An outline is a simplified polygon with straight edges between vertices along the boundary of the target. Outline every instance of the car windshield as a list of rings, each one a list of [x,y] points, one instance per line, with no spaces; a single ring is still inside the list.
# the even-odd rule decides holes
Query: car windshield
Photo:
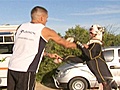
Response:
[[[103,51],[104,57],[106,61],[107,62],[111,62],[114,58],[114,51],[112,50],[106,50],[108,51]]]
[[[0,54],[12,54],[12,52],[13,44],[0,44]]]

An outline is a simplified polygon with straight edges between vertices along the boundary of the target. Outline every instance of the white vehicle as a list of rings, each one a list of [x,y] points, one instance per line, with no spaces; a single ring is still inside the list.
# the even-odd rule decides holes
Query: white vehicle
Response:
[[[4,25],[0,26],[0,87],[7,86],[7,77],[8,63],[10,58],[12,54],[12,50],[14,42],[15,37],[14,39],[14,37],[15,33],[14,35],[16,28],[19,26],[17,25]]]
[[[91,71],[89,69],[85,63],[74,63],[69,61],[57,68],[55,75],[53,77],[55,85],[58,88],[67,88],[69,90],[86,90],[90,88],[97,87],[98,87],[99,84],[98,83],[95,77]],[[113,78],[117,83],[119,87],[120,85],[120,46],[118,47],[111,47],[103,49],[104,55],[108,66],[113,76]]]

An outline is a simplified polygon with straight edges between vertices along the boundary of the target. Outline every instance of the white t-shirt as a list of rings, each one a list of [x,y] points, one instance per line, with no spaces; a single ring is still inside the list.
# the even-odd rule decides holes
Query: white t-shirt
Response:
[[[26,24],[22,24],[17,31],[15,39],[15,41],[13,49],[13,54],[10,60],[8,67],[11,70],[25,72],[29,71],[32,72],[36,72],[42,59],[45,45],[46,45],[47,40],[45,40],[43,36],[42,37],[41,32],[45,26],[41,24],[36,24],[28,23],[24,23]]]

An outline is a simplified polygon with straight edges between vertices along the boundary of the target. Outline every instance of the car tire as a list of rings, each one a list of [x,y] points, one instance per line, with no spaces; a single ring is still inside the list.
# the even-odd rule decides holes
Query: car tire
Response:
[[[87,81],[83,78],[79,77],[74,77],[76,78],[71,79],[68,84],[68,90],[87,90],[88,86],[88,85]]]

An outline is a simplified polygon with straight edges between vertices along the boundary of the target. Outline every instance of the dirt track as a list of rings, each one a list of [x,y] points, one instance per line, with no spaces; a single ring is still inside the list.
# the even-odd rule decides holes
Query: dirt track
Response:
[[[35,90],[58,90],[60,89],[55,89],[49,88],[37,82],[36,85]],[[5,88],[0,88],[0,90],[7,90],[6,86]]]
[[[36,87],[35,90],[63,90],[61,89],[55,89],[49,88],[39,83],[36,83]],[[99,90],[97,89],[87,89],[90,90]],[[120,90],[120,89],[116,89],[119,90]]]
[[[36,87],[35,90],[57,90],[59,89],[55,89],[49,88],[39,83],[36,83]]]

